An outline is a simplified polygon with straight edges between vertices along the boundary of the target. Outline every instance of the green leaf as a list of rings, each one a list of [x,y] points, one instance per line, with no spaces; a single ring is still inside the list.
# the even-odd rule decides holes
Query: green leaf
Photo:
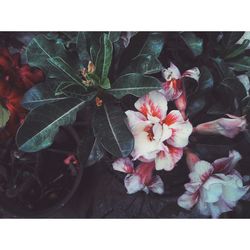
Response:
[[[227,53],[226,51],[226,56],[223,58],[227,59],[231,59],[240,55],[245,51],[250,43],[250,40],[246,39],[241,43],[243,44],[235,44]]]
[[[26,49],[26,52],[27,60],[30,66],[32,66],[40,68],[45,72],[47,77],[55,77],[56,73],[54,71],[54,67],[50,64],[48,63],[48,59],[52,58],[56,56],[59,56],[63,58],[67,58],[66,51],[64,46],[63,43],[59,42],[57,43],[52,40],[49,40],[46,36],[42,35],[39,35],[32,39],[32,40],[29,44]]]
[[[212,90],[214,83],[213,76],[209,70],[206,66],[202,66],[200,69],[201,75],[199,79],[199,85],[198,90],[199,94],[207,92],[208,90]]]
[[[250,57],[248,56],[243,56],[245,57],[241,57],[237,59],[235,59],[233,60],[228,63],[233,69],[233,70],[238,71],[249,71],[250,69]]]
[[[121,33],[122,32],[109,32],[109,38],[113,43],[116,42],[120,39]]]
[[[159,80],[153,77],[149,76],[144,76],[143,74],[135,73],[131,73],[121,76],[117,79],[116,80],[112,86],[112,89],[108,90],[108,93],[112,94],[115,97],[119,99],[126,95],[130,94],[135,96],[138,97],[142,96],[151,91],[160,89],[161,88],[161,84]]]
[[[71,84],[73,83],[64,82],[59,85],[58,86],[55,92],[55,95],[63,95],[69,97],[73,97],[85,100],[86,98],[89,100],[93,99],[96,96],[97,92],[98,91],[86,92],[84,88],[79,85]]]
[[[194,33],[190,32],[184,32],[180,34],[181,37],[189,49],[190,49],[192,53],[195,57],[202,54],[203,48],[203,40],[195,35]]]
[[[48,59],[48,62],[56,68],[57,68],[59,72],[63,75],[63,79],[68,79],[66,80],[71,81],[76,84],[80,85],[84,88],[85,88],[82,83],[82,81],[80,77],[78,76],[79,74],[79,72],[75,72],[71,67],[65,60],[60,57],[53,57]]]
[[[0,128],[4,128],[6,125],[8,121],[10,116],[10,112],[6,109],[0,104]]]
[[[243,36],[244,32],[223,32],[223,36],[221,41],[223,45],[225,48],[229,48],[231,47]]]
[[[94,134],[101,144],[108,152],[117,157],[125,157],[129,155],[133,149],[134,144],[134,140],[133,136],[125,123],[125,116],[120,106],[107,102],[102,105],[97,111],[94,118],[93,122]]]
[[[22,102],[22,106],[27,109],[31,110],[37,107],[45,104],[54,102],[60,100],[65,99],[68,97],[57,95],[55,95],[56,88],[58,87],[58,83],[56,81],[52,80],[48,80],[45,82],[43,82],[36,85],[29,90],[25,93]]]
[[[97,162],[101,160],[104,156],[104,151],[102,147],[98,141],[99,140],[95,139],[94,143],[91,149],[91,151],[88,158],[87,165],[87,166],[91,166],[95,164]]]
[[[106,86],[107,82],[108,75],[110,66],[111,65],[113,48],[112,43],[109,38],[108,34],[106,34],[104,33],[101,38],[100,41],[100,47],[99,51],[97,55],[95,75],[96,73],[100,78],[100,85],[101,87]]]
[[[134,58],[129,65],[122,73],[123,76],[123,74],[132,73],[151,74],[157,73],[161,71],[163,67],[162,66],[160,62],[155,56],[151,55],[146,55],[142,54],[144,55],[140,55]]]
[[[165,34],[156,32],[154,33],[150,33],[146,40],[144,45],[141,50],[139,54],[150,54],[156,56],[154,57],[159,57],[160,54],[164,45],[164,35]]]
[[[74,98],[67,98],[67,99],[45,104],[34,109],[29,113],[25,120],[25,121],[19,129],[16,136],[16,142],[19,149],[25,152],[35,152],[41,150],[50,146],[53,142],[53,140],[58,131],[60,126],[63,126],[71,124],[75,121],[77,112],[82,108],[86,101],[84,101]]]
[[[88,61],[90,60],[90,52],[88,47],[89,45],[89,33],[87,32],[79,32],[77,36],[76,43],[76,47],[78,54],[80,60],[83,61],[85,60]]]

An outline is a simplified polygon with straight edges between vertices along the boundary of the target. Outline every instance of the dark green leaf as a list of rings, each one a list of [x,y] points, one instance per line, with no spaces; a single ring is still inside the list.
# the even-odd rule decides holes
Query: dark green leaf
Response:
[[[110,38],[111,42],[113,42],[113,43],[118,41],[120,39],[121,33],[122,32],[109,32],[109,40]]]
[[[60,57],[53,57],[48,59],[48,62],[56,68],[57,68],[59,72],[61,72],[63,79],[67,79],[69,81],[73,81],[71,82],[80,85],[84,88],[85,88],[80,77],[78,76],[79,74],[79,72],[75,72],[70,66],[67,62],[66,62]]]
[[[88,61],[90,60],[90,56],[89,45],[89,33],[87,32],[79,32],[77,36],[76,45],[77,50],[79,58],[83,63],[85,60]]]
[[[204,108],[206,104],[206,100],[204,96],[200,95],[196,96],[189,96],[191,97],[189,101],[188,100],[187,111],[186,109],[187,115],[190,119],[191,118],[193,117],[200,112]]]
[[[223,58],[227,59],[231,59],[238,56],[244,52],[250,43],[250,40],[246,39],[245,39],[242,44],[236,44],[227,52],[225,57]]]
[[[139,55],[132,60],[128,67],[124,70],[122,74],[132,73],[151,74],[157,73],[161,71],[163,67],[162,66],[160,62],[155,56],[151,55]]]
[[[156,90],[161,88],[161,84],[159,80],[153,77],[149,76],[145,76],[141,74],[137,73],[131,73],[121,76],[116,80],[112,86],[112,89],[108,90],[108,92],[114,96],[119,99],[128,94],[130,94],[139,97],[153,90]]]
[[[204,93],[212,89],[213,87],[214,82],[213,77],[211,73],[207,67],[205,66],[204,66],[200,68],[201,75],[199,80],[199,84],[198,91],[199,94]]]
[[[40,68],[45,72],[47,77],[55,77],[54,67],[50,64],[48,63],[48,59],[58,56],[59,56],[65,59],[67,57],[65,48],[63,44],[64,43],[58,42],[60,43],[56,43],[52,40],[49,40],[46,36],[42,35],[39,35],[32,39],[32,40],[29,44],[26,49],[27,60],[30,66],[34,66]]]
[[[145,42],[145,43],[140,52],[140,54],[150,54],[156,56],[154,57],[159,57],[160,54],[164,45],[164,35],[163,33],[159,33],[155,32],[156,33],[150,33]]]
[[[223,36],[221,41],[224,47],[226,48],[230,48],[232,46],[243,36],[244,32],[223,32]]]
[[[249,71],[250,69],[250,57],[246,56],[242,57],[239,57],[241,58],[235,59],[233,60],[228,63],[233,69],[233,70],[238,71]]]
[[[187,46],[191,51],[194,56],[197,56],[201,54],[203,50],[203,40],[195,35],[194,33],[190,32],[184,32],[180,34],[181,37]]]
[[[5,126],[8,121],[10,116],[10,112],[6,109],[0,104],[0,128],[6,127]]]
[[[91,151],[88,158],[87,165],[87,166],[91,166],[95,164],[97,162],[102,159],[104,155],[104,151],[102,147],[98,141],[99,140],[95,139],[94,143],[91,149]]]
[[[53,140],[58,131],[60,126],[68,125],[73,123],[76,119],[76,115],[80,108],[82,108],[85,102],[75,98],[67,98],[67,99],[45,104],[34,109],[29,113],[25,120],[25,121],[19,129],[16,136],[16,142],[19,149],[26,152],[35,152],[41,150],[50,146],[53,142]]]
[[[112,58],[113,47],[108,35],[104,33],[100,41],[100,47],[99,51],[97,55],[96,66],[95,74],[97,74],[100,78],[100,86],[106,86],[109,70],[111,64]]]
[[[36,85],[25,93],[25,94],[22,101],[22,106],[27,109],[30,110],[44,104],[54,102],[59,100],[66,99],[66,97],[65,96],[55,95],[56,88],[58,87],[58,83],[56,81],[48,80],[46,82],[40,83]]]
[[[133,136],[125,123],[125,116],[120,106],[113,104],[107,102],[102,106],[98,109],[95,115],[93,123],[94,133],[95,135],[102,145],[108,152],[117,157],[124,157],[128,156],[131,152],[133,148],[134,144],[134,140]]]

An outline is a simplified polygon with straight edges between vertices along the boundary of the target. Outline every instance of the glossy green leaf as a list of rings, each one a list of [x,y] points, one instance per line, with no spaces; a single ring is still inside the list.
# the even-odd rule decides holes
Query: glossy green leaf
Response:
[[[108,90],[108,93],[112,94],[115,97],[119,99],[126,95],[130,94],[139,97],[151,91],[160,89],[161,88],[161,84],[159,80],[153,77],[149,76],[144,76],[143,74],[135,73],[130,73],[125,75],[121,76],[116,80],[112,86],[112,89]]]
[[[237,59],[231,60],[228,64],[234,69],[232,70],[239,71],[249,71],[250,69],[250,57],[248,56],[243,56],[245,57],[241,57]]]
[[[53,142],[53,140],[58,131],[60,126],[68,125],[73,123],[76,119],[76,115],[80,108],[82,108],[86,101],[84,101],[74,98],[67,98],[67,99],[45,104],[34,109],[29,113],[25,120],[25,121],[19,129],[16,136],[16,142],[18,147],[21,151],[30,152],[35,152],[41,150],[50,146]]]
[[[101,160],[104,156],[104,150],[100,144],[97,139],[95,139],[94,144],[92,146],[91,151],[88,158],[87,165],[87,166],[91,166],[95,164],[97,162]]]
[[[6,109],[0,104],[0,128],[6,127],[4,126],[6,125],[8,121],[10,116],[10,112]]]
[[[93,121],[94,134],[104,148],[106,150],[113,155],[117,157],[125,157],[129,155],[133,149],[134,144],[134,140],[133,136],[125,123],[125,115],[120,106],[108,102],[98,108]]]
[[[108,34],[106,34],[104,33],[101,38],[100,41],[100,47],[99,51],[97,55],[96,66],[95,74],[96,74],[99,76],[100,80],[100,86],[106,87],[107,85],[107,81],[110,65],[111,65],[113,48],[112,42],[110,40]]]
[[[250,40],[246,39],[245,39],[242,44],[236,44],[227,52],[225,57],[223,58],[227,59],[231,59],[236,57],[242,54],[247,48],[250,43]]]
[[[243,36],[244,32],[223,32],[223,36],[221,41],[224,47],[226,48],[230,48],[232,46]]]
[[[39,106],[49,103],[64,99],[68,98],[67,97],[60,95],[55,95],[56,90],[58,86],[58,85],[57,81],[53,80],[48,80],[45,82],[43,82],[36,85],[29,90],[25,93],[22,102],[22,106],[27,109],[31,110]]]
[[[123,74],[132,73],[151,74],[157,73],[161,71],[163,67],[162,66],[160,62],[155,56],[151,55],[146,55],[142,54],[144,55],[140,55],[134,58],[129,65],[122,73]]]
[[[140,52],[140,54],[150,54],[156,56],[154,57],[158,57],[160,54],[164,45],[164,35],[163,33],[153,32],[155,33],[150,33],[142,48]]]
[[[64,46],[62,42],[56,43],[52,40],[48,39],[45,35],[39,35],[32,39],[32,40],[29,44],[26,49],[26,52],[27,60],[30,66],[34,66],[40,68],[45,72],[47,77],[55,77],[56,73],[53,66],[52,65],[48,63],[48,59],[58,56],[62,58],[67,58],[66,51]]]
[[[187,46],[191,51],[194,56],[196,56],[201,55],[201,54],[203,50],[203,40],[195,35],[194,33],[190,32],[184,32],[180,34],[181,37]]]
[[[89,42],[89,33],[87,32],[79,32],[77,36],[76,43],[76,48],[78,53],[79,59],[83,62],[84,60],[89,61],[90,59]]]
[[[85,88],[80,77],[78,76],[79,74],[79,72],[75,72],[71,67],[63,58],[59,57],[53,57],[48,59],[48,62],[56,68],[57,68],[59,72],[61,72],[63,79],[67,79],[69,81],[73,81],[71,82],[80,85]]]

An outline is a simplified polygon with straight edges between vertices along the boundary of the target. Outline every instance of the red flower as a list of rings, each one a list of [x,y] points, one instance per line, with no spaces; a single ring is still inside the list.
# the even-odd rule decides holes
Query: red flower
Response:
[[[8,138],[15,133],[20,123],[25,117],[26,111],[21,105],[21,101],[25,92],[35,84],[43,80],[43,72],[39,69],[32,69],[28,64],[22,65],[20,63],[20,54],[18,53],[11,55],[8,50],[8,49],[4,48],[0,50],[0,104],[10,111],[10,117],[8,122],[5,127],[0,130],[0,140],[4,140]]]

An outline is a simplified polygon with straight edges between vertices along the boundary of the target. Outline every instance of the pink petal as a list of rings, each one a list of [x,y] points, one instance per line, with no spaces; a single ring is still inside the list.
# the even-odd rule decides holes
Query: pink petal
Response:
[[[135,108],[139,111],[146,117],[153,122],[157,122],[161,121],[166,117],[167,109],[168,109],[167,100],[163,94],[158,91],[153,91],[138,99],[135,104]]]
[[[115,161],[112,165],[114,170],[115,170],[126,173],[133,173],[134,171],[134,165],[132,161],[127,157],[128,158],[120,158]]]
[[[155,164],[154,162],[151,162],[147,163],[140,163],[138,167],[136,169],[136,176],[137,174],[140,178],[140,182],[147,186],[152,182],[152,175],[155,168]]]
[[[191,69],[190,69],[186,71],[182,74],[182,77],[187,77],[192,78],[197,81],[198,81],[200,76],[200,72],[198,68],[196,67]]]
[[[142,113],[129,110],[124,113],[127,115],[128,120],[128,124],[131,129],[132,129],[136,126],[143,123],[144,125],[146,121],[147,123],[147,119],[146,118]]]
[[[198,182],[202,183],[206,181],[212,174],[214,169],[213,168],[213,167],[209,162],[201,160],[202,161],[198,161],[194,166],[192,171],[189,175],[191,182]]]
[[[190,170],[192,171],[195,164],[199,161],[200,161],[199,157],[190,150],[188,148],[186,151],[185,149],[186,157],[186,162]]]
[[[167,171],[171,171],[175,166],[178,161],[182,158],[183,154],[183,149],[179,148],[171,147],[173,146],[167,146],[169,147],[165,147],[165,150],[159,152],[155,160],[156,168],[156,170],[161,170],[163,169]]]
[[[169,126],[170,126],[178,122],[182,122],[184,121],[182,116],[180,112],[177,110],[172,110],[166,117],[164,121],[165,124]]]
[[[157,176],[153,177],[152,184],[149,186],[147,187],[153,192],[159,194],[163,194],[164,192],[164,184],[161,178],[159,177],[161,176],[155,175]]]
[[[194,193],[186,192],[181,196],[179,197],[177,202],[179,206],[185,209],[189,210],[198,202],[198,198],[199,198],[198,194]]]
[[[214,168],[214,172],[219,172],[224,173],[226,174],[231,172],[234,168],[238,162],[242,158],[238,151],[232,150],[234,151],[230,151],[229,156],[230,157],[226,157],[215,160],[212,164]]]
[[[182,84],[180,79],[176,80],[174,79],[175,80],[166,81],[166,82],[162,84],[162,89],[161,93],[164,93],[165,96],[168,101],[171,101],[177,99],[182,93],[183,92],[182,88]]]

